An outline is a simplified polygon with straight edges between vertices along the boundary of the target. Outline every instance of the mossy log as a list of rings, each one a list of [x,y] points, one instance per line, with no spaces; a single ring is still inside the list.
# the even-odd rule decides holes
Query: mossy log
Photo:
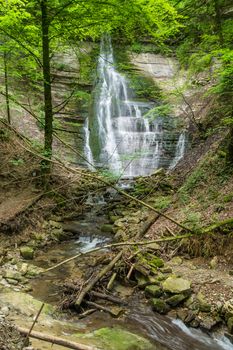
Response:
[[[233,229],[233,218],[230,218],[225,220],[217,222],[211,225],[201,229],[200,233],[202,234],[211,232],[224,227],[228,228],[229,230],[232,229]]]
[[[36,331],[32,331],[30,334],[30,337],[38,339],[54,344],[58,345],[63,346],[66,348],[77,350],[98,350],[96,347],[92,346],[85,345],[70,341],[66,339],[49,335],[41,332]],[[28,334],[29,330],[21,327],[16,326],[16,328],[21,334],[26,335]]]

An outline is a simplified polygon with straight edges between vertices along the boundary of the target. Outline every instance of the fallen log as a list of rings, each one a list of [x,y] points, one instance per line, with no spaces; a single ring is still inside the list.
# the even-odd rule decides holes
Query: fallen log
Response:
[[[124,310],[122,309],[118,310],[117,312],[113,312],[111,309],[104,306],[96,303],[94,302],[89,301],[85,301],[85,303],[89,306],[94,307],[94,308],[99,310],[102,311],[109,313],[112,317],[116,318],[120,316],[120,314],[122,314]]]
[[[83,289],[76,300],[74,304],[78,310],[83,300],[86,295],[94,286],[107,272],[111,271],[114,266],[120,259],[123,253],[123,250],[121,250],[110,263],[101,270],[94,278],[90,280],[86,287],[84,288]]]
[[[102,299],[118,304],[122,305],[126,304],[125,301],[122,300],[114,296],[94,291],[91,291],[90,294],[91,296]]]
[[[31,331],[30,336],[30,337],[45,341],[50,343],[66,347],[66,348],[78,350],[97,350],[99,349],[93,346],[90,346],[82,344],[67,340],[63,338],[52,336],[51,336],[47,334],[36,331]],[[29,332],[29,329],[27,329],[17,326],[14,327],[23,335],[27,336]]]

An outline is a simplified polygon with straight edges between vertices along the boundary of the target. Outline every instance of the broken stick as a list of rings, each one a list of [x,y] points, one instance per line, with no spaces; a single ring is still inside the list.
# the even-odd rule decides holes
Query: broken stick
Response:
[[[76,300],[74,305],[78,310],[83,300],[86,295],[94,286],[106,273],[112,270],[112,269],[115,265],[120,259],[123,253],[123,250],[121,250],[110,263],[101,270],[94,278],[90,280],[86,287],[84,288],[83,289]]]

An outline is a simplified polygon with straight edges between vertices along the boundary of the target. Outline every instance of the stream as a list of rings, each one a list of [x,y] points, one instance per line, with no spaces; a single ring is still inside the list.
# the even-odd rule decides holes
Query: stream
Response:
[[[75,315],[71,315],[64,316],[66,322],[71,328],[78,323],[84,333],[89,332],[105,327],[120,327],[125,330],[144,337],[154,344],[156,350],[219,350],[223,349],[228,350],[232,350],[233,346],[227,338],[219,334],[210,336],[198,329],[188,328],[179,320],[160,315],[152,311],[150,307],[140,302],[140,296],[134,295],[128,299],[127,312],[124,316],[117,319],[103,312],[96,312],[80,321]],[[84,252],[97,246],[105,244],[110,241],[112,237],[100,231],[100,227],[107,219],[99,215],[100,208],[104,206],[102,199],[99,205],[95,203],[92,209],[79,220],[71,223],[73,228],[78,233],[73,240],[61,243],[54,246],[36,258],[34,264],[41,267],[46,268],[72,256],[80,252]],[[54,270],[33,280],[32,283],[33,290],[32,295],[37,299],[55,305],[59,304],[61,288],[58,283],[68,277],[77,266],[75,260],[69,263],[61,266]]]

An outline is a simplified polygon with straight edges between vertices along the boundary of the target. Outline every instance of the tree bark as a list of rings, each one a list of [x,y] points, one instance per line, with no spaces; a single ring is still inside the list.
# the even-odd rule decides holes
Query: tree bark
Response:
[[[227,161],[231,164],[233,164],[233,126],[231,126],[230,129],[228,141],[227,157]]]
[[[10,104],[9,97],[9,93],[8,76],[8,69],[7,58],[7,54],[8,53],[4,52],[3,61],[4,59],[4,75],[5,93],[5,99],[6,103],[7,119],[9,124],[11,124]]]
[[[219,43],[221,47],[223,46],[224,42],[224,40],[222,30],[222,21],[220,8],[219,4],[219,0],[214,0],[215,14],[215,25],[216,31],[219,37]]]
[[[99,350],[95,347],[77,343],[69,340],[58,337],[56,337],[46,334],[37,331],[33,331],[30,333],[30,337],[42,340],[54,344],[63,346],[66,348],[78,350]],[[26,335],[28,334],[29,330],[18,326],[16,326],[16,328],[21,334]]]
[[[50,54],[49,31],[49,25],[47,0],[41,0],[40,7],[41,5],[41,16],[42,38],[43,65],[44,92],[44,115],[45,119],[44,134],[44,148],[45,156],[50,160],[52,153],[53,129],[53,118],[52,103],[51,80]],[[45,165],[48,170],[50,170],[50,161],[46,162],[45,161]]]

